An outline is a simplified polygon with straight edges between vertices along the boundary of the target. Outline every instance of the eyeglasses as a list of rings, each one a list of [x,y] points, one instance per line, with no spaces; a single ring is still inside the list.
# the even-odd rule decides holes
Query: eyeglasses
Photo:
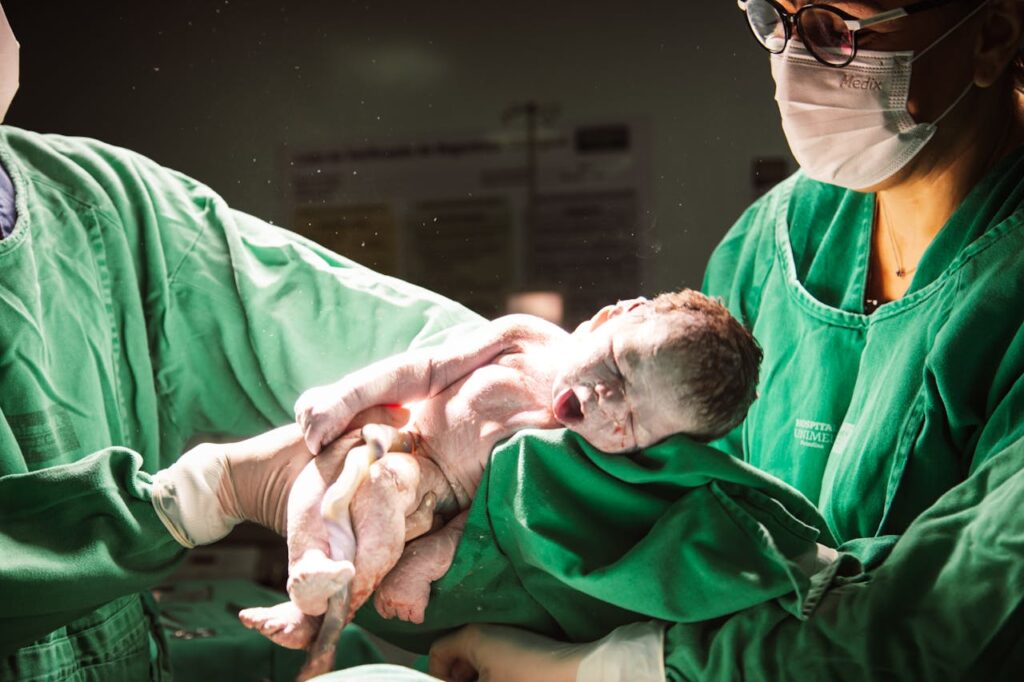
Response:
[[[806,4],[793,13],[789,13],[773,0],[737,0],[738,7],[745,12],[749,26],[756,40],[770,53],[777,54],[783,52],[792,36],[793,29],[803,44],[819,62],[828,66],[839,68],[847,66],[857,54],[857,34],[863,29],[947,4],[955,0],[923,0],[898,8],[860,19],[829,5]]]

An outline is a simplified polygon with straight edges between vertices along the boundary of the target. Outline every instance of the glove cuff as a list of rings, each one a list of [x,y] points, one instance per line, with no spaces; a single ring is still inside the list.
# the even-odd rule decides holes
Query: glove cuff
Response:
[[[665,675],[663,645],[664,624],[656,620],[626,625],[618,628],[601,640],[589,646],[590,650],[580,662],[576,678],[577,682],[665,682]]]
[[[217,493],[227,475],[226,460],[220,448],[214,445],[201,445],[186,453],[172,466],[159,472],[154,476],[152,490],[152,502],[157,514],[175,540],[186,548],[212,543],[226,536],[241,519],[231,516],[223,508]]]

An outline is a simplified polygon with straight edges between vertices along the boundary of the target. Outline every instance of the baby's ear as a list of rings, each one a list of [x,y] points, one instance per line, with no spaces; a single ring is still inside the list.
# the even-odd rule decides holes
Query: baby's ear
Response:
[[[586,331],[592,331],[612,317],[619,311],[617,303],[616,305],[609,305],[605,306],[589,320],[589,323],[585,321],[581,326]]]

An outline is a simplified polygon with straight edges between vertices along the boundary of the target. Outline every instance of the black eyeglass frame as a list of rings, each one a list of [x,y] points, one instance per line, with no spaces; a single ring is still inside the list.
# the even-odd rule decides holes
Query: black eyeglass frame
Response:
[[[747,7],[750,0],[737,0],[737,5],[744,14],[748,28],[758,44],[767,51],[773,54],[780,54],[787,47],[795,29],[796,33],[817,61],[828,67],[843,68],[852,62],[857,53],[857,33],[866,28],[945,5],[958,0],[923,0],[863,18],[857,18],[831,5],[811,3],[803,6],[793,13],[788,12],[774,0],[758,0],[771,6],[780,18],[785,33],[781,49],[773,50],[761,40],[747,17]],[[841,19],[851,35],[851,53],[844,63],[839,64],[828,62],[818,54],[813,44],[806,40],[799,18],[801,14],[810,9],[823,10],[833,13]]]

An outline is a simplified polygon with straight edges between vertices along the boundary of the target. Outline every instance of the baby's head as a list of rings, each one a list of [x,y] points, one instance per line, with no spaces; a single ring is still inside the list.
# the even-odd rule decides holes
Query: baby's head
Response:
[[[660,295],[653,300],[633,299],[607,306],[577,328],[553,386],[552,407],[556,419],[605,452],[619,452],[646,447],[678,432],[706,442],[723,435],[741,422],[755,396],[761,352],[753,337],[721,304],[696,291],[684,290]]]

